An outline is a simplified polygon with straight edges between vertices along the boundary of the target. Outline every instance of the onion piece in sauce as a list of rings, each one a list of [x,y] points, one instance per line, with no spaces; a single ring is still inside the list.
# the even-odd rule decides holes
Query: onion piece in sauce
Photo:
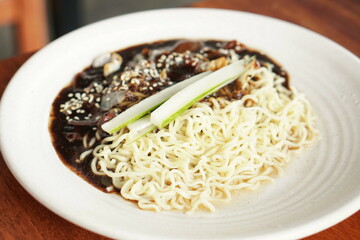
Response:
[[[107,111],[121,102],[125,99],[125,92],[123,91],[119,91],[115,92],[112,92],[103,96],[102,97],[100,105],[100,109],[103,111]]]

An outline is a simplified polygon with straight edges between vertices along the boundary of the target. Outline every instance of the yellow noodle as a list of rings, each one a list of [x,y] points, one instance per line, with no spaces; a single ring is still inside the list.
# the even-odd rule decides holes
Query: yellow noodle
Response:
[[[274,176],[283,173],[283,167],[290,159],[292,153],[298,152],[315,141],[318,132],[315,126],[315,118],[309,103],[303,94],[298,93],[295,89],[289,90],[282,85],[284,79],[273,73],[270,68],[261,67],[257,69],[253,69],[239,79],[244,89],[251,92],[240,100],[232,101],[221,99],[210,98],[208,102],[197,103],[172,122],[168,127],[150,133],[131,144],[125,144],[129,132],[125,128],[105,139],[93,151],[94,159],[91,166],[95,174],[104,174],[112,178],[114,187],[121,189],[121,195],[126,199],[137,201],[140,208],[155,211],[179,209],[190,213],[201,208],[205,208],[211,211],[215,211],[214,203],[220,201],[230,202],[232,192],[239,189],[256,190],[263,181],[272,181]],[[253,103],[251,107],[245,107],[244,102],[250,98]],[[251,80],[251,76],[256,76],[257,81]]]

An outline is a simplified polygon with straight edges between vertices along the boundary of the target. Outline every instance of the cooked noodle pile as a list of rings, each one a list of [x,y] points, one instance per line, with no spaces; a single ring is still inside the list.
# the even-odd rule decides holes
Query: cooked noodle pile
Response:
[[[240,100],[230,101],[220,98],[209,98],[207,102],[197,103],[165,128],[150,133],[131,144],[127,144],[126,140],[129,136],[128,129],[123,129],[113,135],[104,139],[101,144],[95,148],[92,169],[96,174],[106,175],[112,178],[113,185],[120,190],[122,196],[126,199],[137,201],[138,205],[141,209],[160,211],[165,210],[176,209],[192,212],[201,208],[208,208],[211,212],[215,210],[214,203],[221,201],[230,202],[232,191],[241,189],[256,190],[262,182],[272,180],[275,175],[283,173],[283,167],[289,160],[292,154],[313,143],[317,134],[314,116],[310,105],[304,96],[293,89],[289,90],[283,86],[284,79],[273,73],[270,66],[250,70],[239,79],[244,92],[249,93]]]

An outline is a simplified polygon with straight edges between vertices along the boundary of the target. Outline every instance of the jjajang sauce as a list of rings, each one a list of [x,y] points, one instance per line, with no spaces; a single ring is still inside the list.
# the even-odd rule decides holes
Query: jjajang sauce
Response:
[[[66,166],[97,188],[107,192],[116,191],[111,186],[111,178],[94,174],[91,169],[92,149],[98,145],[104,137],[110,136],[101,129],[100,125],[109,120],[132,105],[153,94],[165,88],[196,74],[213,68],[213,70],[231,60],[255,56],[257,61],[261,65],[271,64],[275,73],[285,78],[284,86],[289,88],[287,73],[275,62],[264,54],[248,48],[244,45],[235,41],[203,40],[192,40],[176,39],[143,44],[130,47],[112,53],[107,53],[94,60],[93,64],[77,74],[70,84],[60,91],[53,103],[49,128],[54,146],[60,158]],[[212,96],[230,99],[240,99],[245,93],[240,91],[236,84],[229,84],[217,92]]]

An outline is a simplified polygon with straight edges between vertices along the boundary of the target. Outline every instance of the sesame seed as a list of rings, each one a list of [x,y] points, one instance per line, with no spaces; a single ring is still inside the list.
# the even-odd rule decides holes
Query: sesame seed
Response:
[[[196,56],[196,58],[201,59],[203,59],[203,55],[202,55],[198,53],[194,56]]]
[[[176,57],[175,60],[176,63],[178,64],[182,62],[183,60],[184,59],[180,57]]]
[[[76,120],[80,120],[78,116],[75,116],[74,119]]]
[[[223,54],[228,54],[229,52],[229,50],[225,49],[219,49],[219,52]]]
[[[109,192],[113,191],[114,189],[114,187],[112,186],[108,186],[107,188],[106,186],[106,191]]]
[[[125,72],[121,75],[120,79],[123,81],[124,81],[126,76],[125,77]]]
[[[96,92],[100,93],[103,89],[103,86],[102,85],[98,85],[97,87],[96,85]]]

